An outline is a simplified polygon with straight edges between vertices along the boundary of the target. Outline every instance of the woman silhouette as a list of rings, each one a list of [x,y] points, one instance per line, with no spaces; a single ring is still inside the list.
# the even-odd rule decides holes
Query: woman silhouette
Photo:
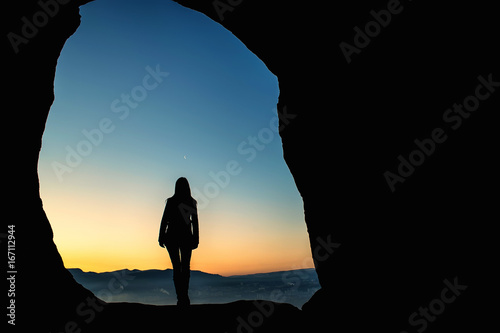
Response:
[[[196,204],[196,200],[192,198],[189,184],[186,178],[182,177],[176,181],[174,195],[170,198],[168,198],[161,222],[159,234],[159,244],[162,248],[165,246],[169,253],[173,268],[173,278],[177,296],[177,305],[186,306],[190,304],[188,295],[190,272],[190,262],[192,250],[197,248],[199,243],[199,228]]]

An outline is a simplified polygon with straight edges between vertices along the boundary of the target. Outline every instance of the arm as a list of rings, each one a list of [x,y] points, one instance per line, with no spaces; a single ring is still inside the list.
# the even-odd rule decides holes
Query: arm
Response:
[[[168,224],[167,213],[168,201],[167,201],[161,221],[158,240],[160,247],[164,247],[166,231]]]
[[[197,248],[199,243],[199,224],[197,211],[196,202],[194,202],[194,210],[191,217],[192,218],[193,232],[193,241],[194,239],[193,249]]]

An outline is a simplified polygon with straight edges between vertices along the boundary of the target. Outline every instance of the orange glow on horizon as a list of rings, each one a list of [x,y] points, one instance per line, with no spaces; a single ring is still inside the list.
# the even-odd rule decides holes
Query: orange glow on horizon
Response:
[[[67,268],[79,268],[85,271],[103,272],[124,269],[139,270],[172,268],[168,252],[157,244],[158,230],[164,203],[161,199],[151,202],[137,198],[113,197],[80,191],[70,196],[45,191],[44,208],[54,231],[54,240]],[[300,224],[300,228],[290,229],[285,217],[281,220],[271,220],[262,213],[256,212],[242,211],[242,206],[223,212],[207,209],[200,212],[200,245],[192,254],[191,269],[226,276],[268,272],[313,267],[305,224]],[[92,207],[92,209],[82,209],[82,207]]]

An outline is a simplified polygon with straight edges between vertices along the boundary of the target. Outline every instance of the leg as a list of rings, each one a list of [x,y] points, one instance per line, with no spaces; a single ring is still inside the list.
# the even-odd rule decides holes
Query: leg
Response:
[[[180,258],[180,248],[177,246],[168,246],[167,248],[172,264],[174,272],[176,270],[180,270],[181,259]]]
[[[181,280],[182,276],[182,270],[181,272],[182,267],[181,265],[180,248],[177,246],[170,246],[168,247],[167,248],[172,263],[173,271],[173,279],[177,297],[178,301],[182,298],[182,284]]]
[[[180,249],[181,259],[180,257],[181,270],[183,273],[185,272],[189,273],[188,274],[189,277],[190,267],[190,263],[192,252],[192,251],[191,247],[181,247]]]
[[[189,306],[190,302],[188,294],[190,274],[190,262],[192,251],[191,247],[180,247],[181,260],[181,283],[182,303]]]

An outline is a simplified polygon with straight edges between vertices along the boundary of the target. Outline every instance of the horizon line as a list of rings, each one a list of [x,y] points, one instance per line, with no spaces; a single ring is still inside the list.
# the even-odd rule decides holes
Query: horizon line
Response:
[[[217,275],[224,277],[232,277],[252,275],[265,274],[285,272],[295,271],[302,270],[315,270],[315,268],[295,268],[297,269],[283,270],[272,271],[264,272],[253,273],[243,274],[238,274],[224,275],[216,273],[212,273],[194,269],[190,272],[201,272],[206,274]],[[160,269],[154,268],[142,270],[140,269],[132,269],[126,268],[107,271],[98,272],[94,271],[84,271],[83,269],[76,267],[73,267],[65,269],[69,270],[79,270],[85,273],[94,273],[98,274],[109,273],[126,270],[131,271],[142,271],[142,272],[155,270],[162,271],[173,270],[172,268]]]

